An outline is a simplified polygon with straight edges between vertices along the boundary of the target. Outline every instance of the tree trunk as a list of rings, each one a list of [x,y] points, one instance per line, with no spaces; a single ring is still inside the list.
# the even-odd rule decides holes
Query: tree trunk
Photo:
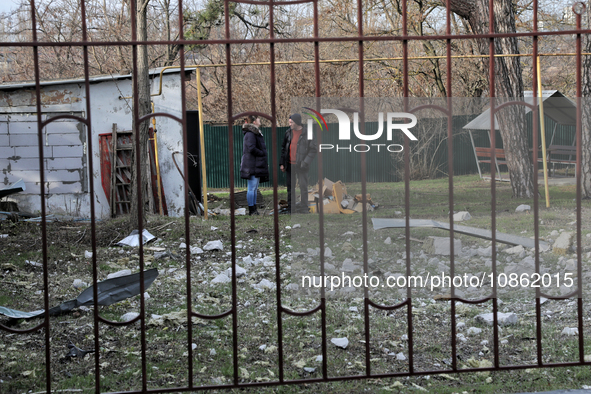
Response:
[[[534,177],[532,163],[530,159],[524,106],[518,105],[504,108],[496,114],[503,142],[514,197],[532,197]],[[495,97],[509,98],[513,99],[523,97],[522,71],[519,57],[495,58]],[[489,34],[489,17],[488,0],[451,0],[451,10],[468,21],[475,34]],[[514,8],[511,0],[494,0],[494,13],[495,33],[516,33]],[[517,40],[515,37],[495,39],[495,54],[518,54]],[[489,39],[479,39],[478,44],[481,54],[489,54]],[[489,68],[488,59],[486,59],[484,68],[488,72]]]
[[[591,106],[589,105],[591,96],[591,57],[587,56],[583,56],[582,63],[582,96],[581,100],[582,112],[582,131],[581,138],[582,154],[581,158],[582,186],[582,193],[584,198],[591,198]],[[591,49],[591,37],[588,35],[583,35],[583,46],[582,51],[588,53]],[[587,9],[586,16],[587,26],[591,26],[591,9]]]
[[[149,120],[144,121],[140,124],[134,118],[133,127],[133,138],[139,131],[140,145],[140,153],[139,155],[141,176],[139,180],[141,186],[142,202],[142,207],[138,205],[137,190],[138,174],[136,173],[134,164],[132,175],[132,192],[130,222],[131,227],[137,227],[138,223],[138,210],[143,208],[143,212],[154,212],[154,204],[151,184],[150,160],[149,151],[150,147],[149,140]],[[139,118],[151,112],[151,104],[148,61],[147,46],[143,45],[138,46],[138,59],[137,64],[133,67],[137,67],[138,89],[138,108]],[[137,39],[141,41],[147,40],[147,7],[149,0],[137,0]],[[134,148],[133,157],[134,162],[138,159],[138,155]]]

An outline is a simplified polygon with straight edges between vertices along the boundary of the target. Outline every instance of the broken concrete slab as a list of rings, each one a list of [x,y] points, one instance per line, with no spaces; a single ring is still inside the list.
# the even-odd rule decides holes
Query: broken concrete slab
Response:
[[[521,245],[527,248],[535,248],[535,240],[528,238],[502,233],[497,231],[495,237],[497,242],[505,243],[511,245]],[[406,228],[406,219],[380,218],[372,218],[372,222],[375,230],[386,228]],[[462,234],[469,235],[489,240],[492,240],[492,232],[488,230],[464,226],[454,225],[454,232]],[[409,226],[414,227],[437,228],[450,231],[450,224],[426,219],[410,219]],[[542,251],[550,246],[545,242],[540,240],[539,244]]]
[[[572,233],[568,232],[562,232],[556,240],[553,245],[553,253],[557,255],[566,255],[570,248],[572,241]]]
[[[450,242],[448,237],[440,237],[430,236],[428,240],[424,244],[424,249],[426,253],[440,255],[444,255],[449,256],[451,253],[451,249]],[[461,248],[461,241],[454,239],[454,255],[459,255]]]

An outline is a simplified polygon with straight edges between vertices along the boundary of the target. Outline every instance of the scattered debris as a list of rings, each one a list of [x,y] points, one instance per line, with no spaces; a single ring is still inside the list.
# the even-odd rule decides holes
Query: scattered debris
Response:
[[[554,254],[559,255],[566,255],[571,247],[572,241],[572,233],[566,231],[561,233],[555,241],[552,248]]]
[[[453,217],[454,222],[457,221],[466,221],[471,219],[472,218],[469,212],[465,211],[461,211],[454,214]]]
[[[535,248],[535,240],[533,239],[503,233],[496,231],[496,241],[502,243],[513,245],[521,245],[527,248]],[[374,230],[386,228],[406,228],[406,219],[372,218]],[[492,240],[492,232],[488,230],[464,226],[454,226],[454,232],[473,236],[489,240]],[[410,219],[409,224],[410,227],[423,227],[438,228],[446,230],[450,230],[450,224],[426,219]],[[542,250],[547,250],[550,246],[545,242],[540,240],[539,245]]]
[[[336,213],[350,214],[363,211],[363,196],[359,194],[353,197],[347,194],[346,186],[340,181],[334,182],[324,177],[322,188],[322,193],[319,192],[320,188],[320,182],[308,193],[308,206],[311,212],[315,213],[319,212],[319,205],[322,201],[323,209],[324,214],[338,214]],[[371,199],[370,194],[366,194],[366,211],[372,211],[378,206]]]
[[[521,204],[523,205],[520,205],[516,208],[515,212],[528,212],[532,209],[531,208],[529,205]]]
[[[81,349],[77,347],[72,343],[70,342],[67,346],[69,349],[69,351],[64,358],[64,360],[69,361],[73,358],[77,358],[82,359],[87,355],[85,354],[93,353],[96,351],[94,349],[86,350]]]
[[[222,284],[231,282],[231,280],[229,276],[223,273],[218,275],[211,281],[211,284],[218,284],[218,283]]]
[[[518,320],[516,313],[507,313],[497,312],[497,316],[498,324],[502,326],[507,325],[512,325],[517,324]],[[487,325],[492,326],[494,321],[493,320],[493,313],[485,313],[476,316],[475,319],[476,321],[487,324]]]
[[[334,345],[341,348],[346,349],[349,343],[349,342],[348,338],[344,337],[342,338],[332,338],[331,341]]]
[[[124,269],[107,275],[107,279],[109,279],[126,276],[131,275],[131,270],[127,269]]]
[[[22,178],[10,185],[4,188],[0,189],[0,198],[6,197],[6,196],[18,193],[26,190],[26,187],[24,182]]]
[[[130,235],[117,243],[117,245],[124,246],[129,246],[134,247],[139,246],[139,230],[133,230]],[[142,233],[143,244],[145,244],[156,238],[156,237],[150,234],[145,228]]]
[[[103,306],[107,306],[123,300],[140,294],[140,272],[131,275],[123,276],[110,279],[97,283],[97,291],[98,297],[97,304]],[[49,315],[52,316],[62,314],[68,312],[77,307],[84,306],[92,306],[94,303],[93,295],[95,286],[91,286],[86,289],[75,299],[67,301],[49,310]],[[0,313],[11,318],[22,318],[26,319],[30,318],[43,316],[45,312],[43,309],[31,312],[24,312],[0,306]],[[144,288],[147,289],[157,277],[158,273],[157,269],[151,269],[144,272]]]
[[[424,244],[424,248],[426,253],[439,255],[444,255],[448,256],[451,254],[451,250],[450,239],[447,237],[440,237],[430,236]],[[462,245],[460,239],[454,239],[454,255],[459,255]]]
[[[565,327],[561,333],[561,335],[571,336],[575,336],[579,334],[578,329],[577,327],[572,328],[570,327]]]
[[[129,322],[137,318],[140,314],[136,312],[128,312],[122,316],[120,320],[123,322]]]
[[[203,248],[204,250],[209,251],[214,250],[218,250],[222,251],[223,249],[223,245],[221,241],[222,240],[217,240],[213,241],[209,241]]]

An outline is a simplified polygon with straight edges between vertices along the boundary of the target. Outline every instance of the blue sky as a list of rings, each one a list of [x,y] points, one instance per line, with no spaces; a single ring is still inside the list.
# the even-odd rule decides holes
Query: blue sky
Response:
[[[14,0],[0,0],[0,12],[9,12],[17,7]]]

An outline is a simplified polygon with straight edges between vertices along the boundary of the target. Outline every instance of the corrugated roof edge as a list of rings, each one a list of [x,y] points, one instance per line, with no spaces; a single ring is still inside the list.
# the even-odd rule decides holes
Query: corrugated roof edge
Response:
[[[93,76],[89,77],[89,82],[94,83],[114,80],[129,79],[133,78],[130,72],[129,74],[114,74]],[[12,90],[22,88],[36,87],[35,82],[27,81],[26,82],[10,83],[0,83],[0,90]],[[40,81],[40,86],[46,86],[66,84],[77,83],[84,83],[85,79],[83,78],[79,78],[77,79],[66,79],[54,80]],[[159,76],[163,68],[150,69],[150,76]],[[178,68],[166,69],[162,72],[165,74],[176,73],[180,73],[180,67]],[[185,69],[185,72],[193,72],[193,69]]]

